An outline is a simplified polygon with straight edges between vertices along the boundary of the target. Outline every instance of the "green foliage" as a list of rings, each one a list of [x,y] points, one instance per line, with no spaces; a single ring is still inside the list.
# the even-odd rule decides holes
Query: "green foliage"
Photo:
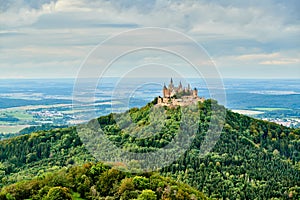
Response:
[[[207,116],[211,113],[204,101],[202,108],[204,115],[200,114],[199,133],[196,137],[190,151],[186,153],[183,157],[171,165],[166,167],[162,170],[162,174],[175,177],[198,188],[212,198],[226,198],[243,199],[248,198],[252,199],[257,198],[267,199],[276,198],[287,198],[289,191],[300,181],[299,170],[296,166],[299,161],[299,153],[300,148],[299,141],[299,134],[294,134],[297,130],[292,129],[268,122],[255,119],[227,111],[226,119],[226,123],[219,140],[212,151],[204,156],[200,155],[198,150],[201,146],[207,127],[208,120]]]
[[[90,161],[94,161],[94,159],[84,148],[77,134],[75,127],[70,128],[56,129],[46,131],[42,131],[26,135],[19,136],[8,140],[0,141],[0,181],[0,186],[18,181],[20,180],[29,179],[46,171],[50,171],[73,164],[82,164]]]
[[[120,171],[114,168],[109,167],[100,163],[94,164],[88,163],[81,166],[75,166],[65,170],[65,169],[57,171],[57,172],[44,174],[44,176],[10,185],[3,188],[0,193],[0,199],[30,199],[35,200],[39,199],[48,200],[66,200],[75,198],[78,199],[140,199],[162,199],[164,194],[161,191],[173,188],[173,193],[178,192],[185,191],[185,199],[189,199],[194,196],[198,199],[207,199],[202,193],[182,183],[173,180],[169,178],[164,178],[157,174],[153,173],[142,173],[138,175],[134,175]]]
[[[272,123],[259,120],[227,111],[225,124],[219,140],[212,151],[205,156],[201,156],[199,150],[206,135],[213,133],[207,132],[210,125],[211,119],[221,124],[223,122],[220,116],[222,108],[213,100],[207,100],[199,104],[199,111],[200,119],[198,132],[188,152],[178,160],[172,164],[167,166],[161,170],[163,175],[174,177],[194,186],[203,191],[209,196],[215,198],[238,198],[242,199],[247,197],[274,198],[286,198],[290,188],[294,187],[300,180],[298,163],[300,159],[300,144],[299,140],[300,136],[298,129],[292,129]],[[112,140],[117,146],[126,148],[126,150],[137,152],[143,152],[154,151],[165,146],[174,139],[180,126],[181,112],[179,108],[172,108],[164,107],[166,118],[158,122],[164,125],[155,130],[150,127],[157,122],[149,117],[151,106],[148,105],[140,109],[135,108],[128,111],[132,120],[137,126],[123,124],[121,130],[116,123],[103,123],[101,126],[105,134],[114,136]],[[151,137],[137,137],[150,130],[152,134]],[[126,118],[126,113],[117,115],[118,119]],[[181,192],[178,196],[184,196]]]
[[[139,189],[144,189],[149,187],[149,179],[144,177],[139,176],[135,176],[133,179],[133,181],[132,181],[135,187]]]
[[[197,133],[189,149],[180,159],[160,170],[161,174],[184,182],[195,187],[211,198],[222,199],[288,199],[299,199],[300,165],[300,129],[293,129],[227,111],[225,124],[220,137],[213,150],[205,155],[201,155],[200,148],[206,135],[212,133],[207,131],[212,120],[222,124],[223,122],[220,116],[222,107],[213,100],[207,100],[198,105],[200,118]],[[160,176],[156,174],[143,174],[140,170],[143,164],[133,160],[128,167],[139,173],[134,176],[124,172],[120,172],[101,163],[95,164],[87,163],[95,159],[85,150],[76,132],[76,127],[37,132],[21,136],[0,142],[0,181],[1,186],[17,182],[4,188],[0,194],[0,199],[14,198],[19,199],[21,194],[36,200],[46,196],[52,187],[66,187],[72,192],[77,192],[83,198],[91,199],[101,197],[127,199],[138,199],[144,190],[152,190],[157,195],[157,199],[192,199],[196,197],[205,198],[202,194],[187,185]],[[182,116],[181,108],[160,107],[162,110],[155,111],[154,101],[141,108],[134,108],[122,114],[111,114],[88,122],[92,127],[97,128],[99,122],[104,134],[117,146],[132,152],[150,152],[166,146],[178,135]],[[33,178],[38,175],[38,179],[33,179],[39,184],[19,181]],[[82,164],[87,162],[83,167],[71,167],[72,164]],[[154,160],[166,164],[168,158],[164,160]],[[157,118],[153,120],[153,109],[156,113]],[[56,175],[58,169],[64,169]]]
[[[47,200],[71,200],[73,199],[68,189],[63,187],[54,187],[50,189],[47,195],[44,199]]]
[[[135,186],[133,182],[132,178],[124,178],[121,182],[121,183],[119,187],[118,193],[121,194],[125,192],[126,191],[133,191],[135,187]]]
[[[141,194],[138,196],[138,200],[155,200],[157,199],[157,195],[152,190],[146,189],[148,190],[143,190]]]

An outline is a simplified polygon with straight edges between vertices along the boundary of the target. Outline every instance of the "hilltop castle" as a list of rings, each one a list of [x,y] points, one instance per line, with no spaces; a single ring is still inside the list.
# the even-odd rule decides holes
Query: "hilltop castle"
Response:
[[[197,103],[199,101],[203,102],[205,98],[202,98],[198,97],[198,91],[196,88],[192,89],[191,88],[189,83],[187,87],[183,87],[181,82],[181,80],[177,88],[174,85],[172,77],[171,80],[168,86],[168,87],[164,84],[162,91],[163,93],[163,97],[158,97],[157,103],[158,105],[167,106],[182,106],[189,105],[193,103]]]

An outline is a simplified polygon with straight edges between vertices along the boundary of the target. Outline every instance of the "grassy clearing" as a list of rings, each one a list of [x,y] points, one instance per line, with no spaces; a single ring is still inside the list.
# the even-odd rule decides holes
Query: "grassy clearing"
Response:
[[[25,112],[26,111],[19,110],[21,111],[13,110],[6,110],[8,111],[4,111],[0,112],[0,116],[8,116],[12,117],[17,118],[22,121],[25,120],[25,121],[32,120],[33,118],[33,116],[32,115]]]
[[[32,120],[33,118],[33,116],[32,115],[27,113],[23,111],[11,111],[10,115],[12,115],[12,116],[17,118],[21,120]]]
[[[0,133],[16,133],[23,129],[27,127],[29,127],[29,125],[15,125],[11,126],[7,125],[0,125]]]
[[[0,126],[5,126],[12,125],[12,123],[11,122],[1,121],[0,122]]]

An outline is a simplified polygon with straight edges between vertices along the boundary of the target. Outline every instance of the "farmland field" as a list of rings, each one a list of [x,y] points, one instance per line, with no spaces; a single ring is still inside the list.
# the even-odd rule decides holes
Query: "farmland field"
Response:
[[[29,127],[29,125],[0,125],[0,133],[16,133],[23,129],[27,127]]]

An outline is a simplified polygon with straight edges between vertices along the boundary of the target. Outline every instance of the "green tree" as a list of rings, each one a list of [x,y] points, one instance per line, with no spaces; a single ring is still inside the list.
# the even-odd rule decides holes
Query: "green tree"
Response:
[[[146,189],[148,190],[143,190],[141,194],[138,196],[138,200],[155,200],[157,199],[157,195],[152,190]]]
[[[50,189],[45,199],[48,200],[71,200],[73,199],[68,189],[64,187],[54,187]]]
[[[135,187],[135,188],[143,190],[144,189],[150,188],[149,187],[149,179],[141,176],[135,176],[133,179],[133,183]]]
[[[134,185],[132,179],[133,178],[126,178],[122,180],[121,183],[120,187],[119,188],[118,193],[121,194],[125,192],[126,191],[130,191],[134,190]]]

